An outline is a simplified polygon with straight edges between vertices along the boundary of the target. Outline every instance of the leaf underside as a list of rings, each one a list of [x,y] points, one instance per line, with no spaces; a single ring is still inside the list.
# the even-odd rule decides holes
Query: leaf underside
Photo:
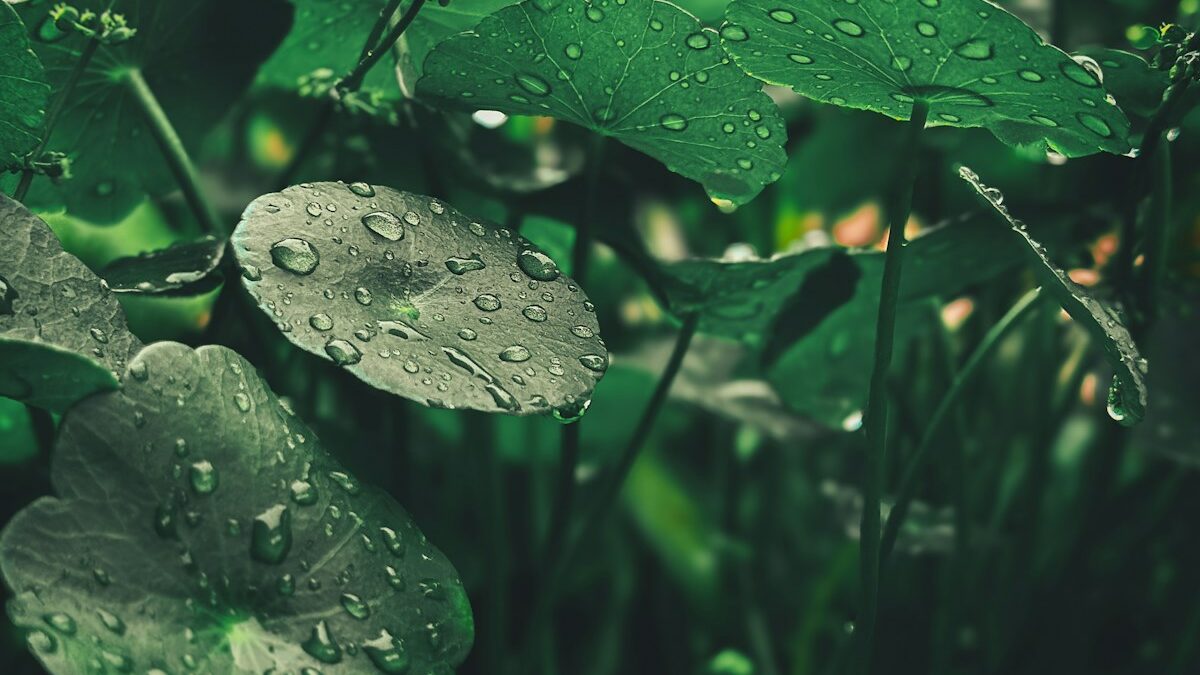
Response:
[[[123,389],[88,398],[65,416],[51,472],[57,497],[44,497],[14,516],[0,539],[0,569],[14,593],[8,611],[39,660],[51,673],[118,672],[300,673],[312,668],[324,673],[448,673],[465,658],[474,634],[471,612],[456,572],[389,496],[346,475],[310,431],[274,396],[249,363],[225,347],[207,346],[197,350],[165,341],[145,348],[131,363]]]
[[[1103,86],[1091,72],[1056,47],[1048,45],[1022,21],[986,0],[836,0],[822,3],[799,0],[736,0],[728,6],[721,42],[741,67],[754,76],[771,83],[792,87],[800,94],[826,103],[875,111],[900,120],[907,120],[916,97],[930,103],[930,124],[987,128],[1005,143],[1021,146],[1034,145],[1072,157],[1100,152],[1127,153],[1129,122],[1118,108],[1107,102]]]
[[[716,32],[702,28],[697,19],[672,4],[658,0],[560,0],[528,0],[487,17],[473,31],[445,40],[427,56],[418,94],[458,108],[499,110],[511,114],[552,116],[611,137],[664,163],[670,170],[701,183],[712,197],[740,204],[751,200],[764,186],[778,179],[785,161],[786,130],[773,102],[761,90],[761,84],[741,72],[721,51]]]
[[[0,100],[4,101],[4,107],[0,111],[0,170],[22,166],[25,155],[33,150],[40,141],[45,108],[50,91],[42,65],[31,49],[25,27],[13,8],[4,3],[0,3],[0,88]]]
[[[97,390],[114,388],[128,358],[141,348],[140,342],[128,330],[121,307],[101,279],[91,272],[82,262],[64,251],[51,229],[19,203],[0,194],[0,237],[5,243],[0,248],[0,394],[55,411],[65,410],[72,402]]]
[[[379,186],[327,182],[301,185],[258,198],[247,208],[232,240],[245,286],[293,344],[336,363],[372,386],[436,407],[464,408],[521,415],[557,412],[573,418],[585,407],[608,362],[594,310],[581,289],[532,243],[494,224],[475,220],[434,199]]]

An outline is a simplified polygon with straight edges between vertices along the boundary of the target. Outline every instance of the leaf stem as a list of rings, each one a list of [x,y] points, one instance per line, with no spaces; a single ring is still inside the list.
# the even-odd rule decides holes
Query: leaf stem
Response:
[[[414,20],[427,0],[414,0],[396,24],[387,34],[383,40],[367,51],[365,56],[342,82],[338,87],[347,91],[355,91],[360,87],[368,72],[387,54],[389,46],[395,43]],[[389,13],[384,22],[391,18]]]
[[[904,471],[897,494],[897,499],[889,514],[882,536],[880,555],[881,564],[885,564],[893,550],[900,529],[906,517],[914,496],[917,477],[925,465],[931,447],[948,415],[955,407],[966,387],[972,382],[989,355],[1036,306],[1041,288],[1035,288],[1024,295],[985,335],[955,377],[949,389],[940,400],[921,438]]]
[[[197,171],[180,138],[139,69],[131,68],[125,73],[124,81],[139,104],[146,121],[188,204],[204,232],[217,235],[225,233],[218,216],[209,201],[205,197],[199,182]]]
[[[45,130],[41,140],[31,156],[35,160],[43,153],[48,145],[51,135],[58,122],[65,105],[91,61],[100,43],[96,37],[91,37],[87,41],[68,78],[63,88],[55,98],[51,108],[46,117]],[[13,198],[18,201],[23,201],[29,189],[35,174],[32,169],[26,168],[22,172],[18,185],[13,194]]]
[[[387,4],[381,11],[377,20],[373,26],[360,52],[359,60],[361,61],[369,56],[373,49],[378,47],[380,38],[392,17],[403,0],[389,0]]]
[[[871,376],[865,426],[868,447],[863,482],[864,507],[860,528],[861,611],[856,632],[859,637],[861,672],[870,672],[873,649],[879,590],[880,507],[886,462],[888,402],[887,381],[893,354],[897,310],[906,243],[904,230],[910,214],[917,169],[920,137],[928,117],[929,104],[918,98],[913,105],[902,148],[908,157],[907,166],[894,182],[888,208],[889,231],[877,321],[873,372]]]
[[[580,286],[586,285],[590,251],[593,240],[593,223],[598,204],[599,192],[598,186],[601,169],[604,159],[606,143],[606,137],[597,133],[593,138],[587,164],[585,182],[585,199],[583,203],[583,212],[578,220],[576,234],[572,254],[572,264],[571,275]]]

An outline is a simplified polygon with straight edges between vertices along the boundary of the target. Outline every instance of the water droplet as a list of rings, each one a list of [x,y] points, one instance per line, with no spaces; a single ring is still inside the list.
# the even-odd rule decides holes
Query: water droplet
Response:
[[[367,198],[376,196],[375,188],[364,182],[353,182],[348,185],[349,190],[356,195]]]
[[[662,127],[673,131],[682,131],[686,129],[688,125],[688,120],[679,114],[669,113],[662,116],[659,121]]]
[[[987,60],[993,57],[993,47],[991,43],[983,39],[976,38],[965,41],[955,48],[954,53],[961,57],[973,60]]]
[[[586,325],[576,325],[571,328],[571,332],[577,337],[584,339],[590,338],[594,336],[594,331]]]
[[[378,637],[362,641],[362,647],[364,652],[379,671],[391,675],[396,675],[406,673],[410,666],[410,659],[399,643],[386,629],[382,629]]]
[[[343,366],[352,365],[358,363],[362,357],[362,353],[351,343],[342,339],[333,339],[326,343],[324,349],[327,355],[337,364]]]
[[[606,358],[598,355],[590,354],[579,357],[579,362],[585,367],[595,372],[602,373],[608,368],[608,362]]]
[[[484,311],[491,312],[500,309],[501,303],[497,296],[490,294],[481,294],[474,299],[473,302],[477,308]]]
[[[455,257],[446,260],[445,265],[450,272],[456,275],[461,275],[467,272],[481,270],[486,267],[479,254],[472,254],[469,258]]]
[[[134,379],[138,381],[145,382],[148,378],[148,368],[146,362],[138,360],[129,365],[129,372]]]
[[[548,314],[544,307],[537,305],[529,305],[522,310],[523,315],[528,319],[535,322],[543,322],[547,320]]]
[[[331,329],[334,324],[333,320],[328,314],[322,313],[311,315],[309,321],[310,326],[315,329],[321,331],[326,331]]]
[[[270,252],[274,264],[279,267],[295,274],[308,275],[316,269],[319,263],[319,256],[317,250],[306,240],[295,238],[286,238],[272,245]]]
[[[251,407],[251,401],[249,397],[245,392],[240,391],[235,393],[233,400],[238,410],[244,413],[249,411]]]
[[[338,664],[342,659],[342,650],[332,636],[326,623],[323,619],[313,627],[310,637],[301,644],[302,649],[312,657],[326,664]]]
[[[126,630],[126,625],[120,617],[102,608],[95,610],[98,617],[107,630],[117,635],[123,635]]]
[[[788,10],[782,9],[775,9],[768,12],[768,16],[773,20],[780,23],[788,24],[792,24],[796,22],[796,17],[794,13]]]
[[[1038,123],[1048,127],[1056,127],[1060,125],[1054,120],[1046,116],[1035,113],[1029,115],[1030,119]]]
[[[518,254],[517,265],[527,275],[533,279],[540,281],[552,281],[560,275],[557,266],[551,258],[543,253],[531,249],[527,249]]]
[[[746,30],[741,26],[734,24],[728,24],[721,28],[720,33],[721,38],[729,41],[738,42],[747,40],[749,36]]]
[[[199,495],[208,495],[214,492],[217,488],[219,484],[219,475],[215,467],[207,459],[193,463],[190,467],[189,472],[189,481],[194,492]]]
[[[812,64],[814,61],[814,59],[806,55],[798,53],[791,53],[787,55],[789,59],[794,62],[803,65]]]
[[[532,356],[526,347],[519,345],[514,345],[504,349],[500,352],[499,357],[502,361],[511,362],[523,362],[528,360]]]
[[[845,34],[852,37],[859,37],[865,35],[865,30],[860,24],[848,19],[837,19],[832,22],[833,27]]]
[[[1025,69],[1018,71],[1018,76],[1022,79],[1026,81],[1035,83],[1044,81],[1045,77],[1036,71],[1028,69]]]
[[[920,21],[915,24],[917,32],[924,37],[933,37],[937,35],[939,31],[936,25],[926,21]]]
[[[516,83],[525,91],[536,96],[548,96],[551,92],[551,87],[546,81],[536,75],[525,73],[520,73],[515,76]]]
[[[382,211],[376,211],[364,215],[361,219],[363,225],[376,234],[390,241],[398,241],[404,238],[404,228],[399,218],[390,212]]]
[[[587,19],[595,23],[597,23],[603,20],[605,15],[603,11],[598,7],[594,5],[589,5],[585,11],[585,15]]]
[[[74,619],[66,613],[52,613],[44,616],[43,620],[57,631],[66,635],[74,635],[77,630],[77,625]]]
[[[305,506],[315,504],[318,498],[318,494],[316,488],[307,480],[296,480],[291,483],[289,490],[292,501],[299,505]]]
[[[1060,65],[1060,69],[1067,78],[1078,84],[1091,88],[1095,88],[1101,86],[1102,69],[1093,59],[1081,55],[1072,57],[1073,61],[1063,61]]]
[[[463,328],[458,331],[458,336],[462,339],[468,341],[474,341],[477,337],[477,332],[469,328]]]
[[[309,215],[313,217],[317,217],[321,216],[323,212],[320,204],[313,202],[309,202],[306,207],[306,211]]]
[[[370,607],[357,595],[350,593],[344,593],[340,599],[342,606],[347,613],[356,619],[361,620],[367,619],[371,613]]]
[[[1096,115],[1086,112],[1081,112],[1076,114],[1077,120],[1085,127],[1089,130],[1098,135],[1105,138],[1109,138],[1113,136],[1113,132],[1111,128],[1103,119]]]
[[[356,287],[353,294],[357,302],[362,305],[367,306],[371,304],[373,298],[370,290],[364,287]]]
[[[266,564],[279,564],[285,559],[292,545],[292,532],[288,508],[282,504],[277,504],[270,507],[255,517],[252,528],[250,554],[253,559]]]
[[[911,58],[898,55],[893,57],[892,65],[897,71],[905,72],[911,69],[913,62]]]
[[[571,59],[574,60],[580,59],[583,53],[583,49],[581,45],[577,43],[570,43],[565,46],[564,51],[566,56]]]
[[[701,50],[708,48],[711,42],[709,37],[704,32],[696,32],[687,36],[685,40],[685,44],[692,49]]]

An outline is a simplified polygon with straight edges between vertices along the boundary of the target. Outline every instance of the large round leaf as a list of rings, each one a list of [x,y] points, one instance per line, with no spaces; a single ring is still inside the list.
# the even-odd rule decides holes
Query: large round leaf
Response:
[[[114,388],[128,358],[142,346],[128,329],[122,309],[103,281],[75,257],[65,252],[48,226],[13,199],[0,195],[0,278],[0,394],[53,410],[65,410],[72,402],[95,391]]]
[[[987,128],[1005,142],[1017,145],[1037,144],[1071,157],[1099,152],[1127,153],[1129,123],[1120,110],[1109,102],[1097,77],[1058,48],[1047,44],[1020,20],[987,0],[736,0],[729,5],[722,34],[723,46],[747,72],[768,82],[789,86],[806,96],[832,104],[876,111],[897,119],[908,119],[915,98],[929,101],[931,124]]]
[[[49,672],[362,673],[447,673],[464,658],[472,642],[473,622],[467,599],[453,567],[424,537],[401,508],[382,491],[361,485],[338,466],[310,430],[275,397],[249,363],[227,348],[158,343],[145,349],[131,363],[123,390],[90,397],[65,415],[51,474],[58,497],[44,497],[14,516],[0,540],[0,570],[14,593],[8,613],[26,631],[29,645]]]
[[[5,101],[0,113],[0,170],[21,166],[25,155],[33,150],[38,144],[50,87],[46,82],[42,65],[31,49],[24,26],[12,7],[0,1],[0,100]]]
[[[510,114],[550,115],[614,138],[663,162],[669,169],[701,183],[711,196],[739,204],[751,200],[765,185],[779,179],[786,157],[782,147],[787,133],[772,101],[761,90],[760,84],[740,71],[719,49],[717,33],[703,28],[696,18],[668,2],[657,0],[528,0],[487,17],[475,29],[444,41],[428,55],[417,92],[459,108],[500,110]]]
[[[242,0],[115,0],[79,0],[73,6],[98,12],[108,8],[123,15],[138,32],[128,43],[98,49],[62,111],[47,149],[69,153],[73,178],[56,186],[45,180],[36,181],[28,203],[41,206],[65,204],[69,213],[95,222],[112,223],[125,215],[148,195],[162,195],[177,185],[147,124],[138,101],[128,85],[128,71],[140,70],[185,145],[193,149],[207,131],[224,116],[252,78],[257,64],[271,52],[286,30],[287,8],[280,0],[247,3]],[[19,10],[34,35],[33,44],[56,90],[64,86],[89,38],[77,33],[62,34],[48,15],[56,2],[19,4]]]
[[[552,260],[531,243],[503,228],[471,218],[435,199],[378,186],[326,182],[297,186],[258,198],[247,208],[232,240],[246,287],[294,345],[342,365],[369,385],[434,406],[533,414],[552,412],[572,417],[580,413],[608,362],[593,308],[580,288],[560,273]]]

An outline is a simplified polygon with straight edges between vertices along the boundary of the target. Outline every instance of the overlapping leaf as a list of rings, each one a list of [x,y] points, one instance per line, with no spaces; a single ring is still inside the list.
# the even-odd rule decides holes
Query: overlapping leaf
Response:
[[[560,273],[554,262],[533,244],[503,228],[471,218],[435,199],[369,184],[314,183],[259,197],[247,209],[232,239],[246,287],[294,345],[338,363],[372,386],[434,406],[525,414],[556,413],[570,418],[580,414],[608,363],[594,310],[581,289]]]
[[[37,180],[27,203],[40,206],[65,204],[70,213],[94,222],[107,223],[118,220],[149,195],[161,195],[175,188],[176,184],[128,84],[128,72],[139,69],[186,146],[194,146],[227,112],[249,82],[258,63],[271,52],[286,30],[287,8],[280,0],[247,3],[240,0],[217,0],[199,3],[186,0],[81,0],[72,3],[75,7],[99,12],[107,8],[124,15],[138,33],[126,44],[99,47],[63,110],[47,149],[69,154],[73,177],[59,187]],[[34,36],[33,47],[45,65],[48,77],[57,91],[65,84],[89,38],[77,33],[59,32],[48,15],[55,2],[18,4],[18,9]]]
[[[614,138],[663,162],[669,169],[701,183],[712,197],[740,204],[752,199],[765,185],[778,179],[786,158],[782,148],[786,132],[773,103],[761,90],[761,85],[741,72],[719,49],[717,33],[702,27],[697,19],[672,4],[658,0],[527,0],[487,17],[472,31],[447,39],[429,54],[417,93],[458,108],[500,110],[511,114],[550,115]]]
[[[113,292],[149,295],[194,295],[204,293],[216,287],[220,282],[220,275],[216,272],[222,260],[226,244],[225,240],[209,236],[195,241],[178,243],[166,248],[112,261],[103,269],[101,274]]]
[[[931,124],[987,128],[1008,144],[1042,146],[1068,156],[1128,151],[1129,122],[1117,107],[1107,102],[1105,91],[1096,75],[1055,47],[1047,44],[1020,20],[986,0],[832,0],[824,3],[801,0],[736,0],[729,5],[721,42],[747,72],[768,82],[789,86],[806,96],[831,104],[871,110],[902,120],[908,119],[915,98],[929,102]]]
[[[41,498],[14,517],[0,539],[0,570],[14,593],[8,611],[40,661],[51,673],[112,672],[303,673],[450,673],[468,652],[474,631],[471,611],[455,570],[389,496],[346,475],[308,428],[275,397],[248,362],[223,346],[194,349],[174,343],[156,343],[132,360],[122,390],[90,397],[65,416],[51,474],[57,496]]]
[[[1051,261],[1044,246],[1032,238],[1025,224],[1011,215],[998,189],[987,187],[973,171],[963,166],[959,173],[1026,244],[1034,263],[1033,267],[1043,286],[1073,319],[1086,329],[1103,348],[1114,371],[1114,382],[1109,394],[1109,414],[1116,420],[1127,425],[1139,422],[1143,417],[1147,400],[1147,388],[1145,382],[1148,364],[1140,355],[1136,345],[1119,312],[1096,298],[1084,287],[1076,283],[1062,270]]]
[[[18,203],[0,194],[0,274],[0,394],[54,410],[63,410],[74,401],[95,391],[114,388],[128,358],[140,348],[140,343],[128,330],[121,308],[105,284],[75,257],[65,252],[48,226]]]
[[[13,9],[7,3],[0,3],[0,100],[4,101],[4,107],[0,111],[0,170],[21,166],[23,158],[39,143],[44,114],[50,89],[46,81],[42,65],[31,49],[25,27]]]

